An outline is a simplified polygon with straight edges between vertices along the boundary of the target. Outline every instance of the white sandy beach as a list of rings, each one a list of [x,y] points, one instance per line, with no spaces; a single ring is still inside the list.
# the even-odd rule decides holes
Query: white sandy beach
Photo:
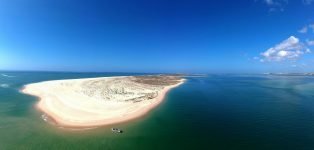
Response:
[[[82,79],[60,80],[40,82],[26,85],[22,92],[39,97],[40,100],[37,105],[38,108],[56,121],[60,126],[79,127],[86,127],[106,125],[122,122],[142,116],[162,102],[167,92],[171,89],[183,83],[184,79],[176,77],[167,76],[161,77],[152,76],[140,77],[130,77],[107,77]]]

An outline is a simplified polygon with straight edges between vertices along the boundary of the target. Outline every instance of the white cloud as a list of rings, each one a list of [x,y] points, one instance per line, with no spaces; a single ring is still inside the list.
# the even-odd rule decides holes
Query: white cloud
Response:
[[[278,61],[291,60],[295,60],[305,53],[309,53],[310,51],[301,43],[299,39],[293,36],[292,36],[287,39],[283,41],[275,46],[270,48],[261,54],[262,58],[260,61]]]

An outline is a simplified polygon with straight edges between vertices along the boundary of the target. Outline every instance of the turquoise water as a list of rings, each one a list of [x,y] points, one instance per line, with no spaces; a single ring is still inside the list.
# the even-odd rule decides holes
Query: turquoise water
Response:
[[[91,130],[76,131],[60,129],[41,120],[41,113],[33,108],[37,101],[35,97],[22,94],[18,91],[24,84],[48,80],[123,75],[135,75],[124,73],[64,73],[42,72],[0,72],[0,150],[18,150],[23,149],[40,150],[59,149],[57,150],[80,149],[111,149],[115,150],[124,149],[144,150],[171,149],[199,149],[230,150],[236,149],[247,150],[264,150],[268,149],[281,150],[314,150],[314,78],[303,76],[277,76],[255,75],[210,75],[206,77],[187,77],[186,83],[170,92],[164,102],[148,114],[131,122],[114,125],[124,130],[124,134],[115,134],[110,131],[111,126],[103,127]]]

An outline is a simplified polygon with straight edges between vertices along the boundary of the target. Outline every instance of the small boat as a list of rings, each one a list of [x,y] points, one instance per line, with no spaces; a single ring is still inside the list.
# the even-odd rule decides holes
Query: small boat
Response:
[[[48,116],[45,114],[44,114],[40,117],[45,121],[49,120],[48,119]]]
[[[117,133],[122,133],[124,132],[120,129],[116,128],[111,128],[112,132]]]

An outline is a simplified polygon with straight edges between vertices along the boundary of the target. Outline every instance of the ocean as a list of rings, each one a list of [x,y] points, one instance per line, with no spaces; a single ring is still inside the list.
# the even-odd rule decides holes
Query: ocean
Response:
[[[44,121],[41,116],[43,114],[33,107],[39,101],[34,97],[18,92],[25,84],[49,80],[95,77],[135,75],[143,75],[131,73],[72,73],[50,72],[0,72],[0,150],[88,150],[156,150],[163,149],[180,150],[184,149],[215,150],[314,150],[314,77],[310,76],[248,75],[234,74],[213,74],[205,76],[186,77],[187,81],[182,85],[170,91],[162,103],[143,117],[124,123],[85,130],[72,130],[59,128]],[[125,133],[119,134],[110,132],[112,127],[117,127],[123,129]]]

